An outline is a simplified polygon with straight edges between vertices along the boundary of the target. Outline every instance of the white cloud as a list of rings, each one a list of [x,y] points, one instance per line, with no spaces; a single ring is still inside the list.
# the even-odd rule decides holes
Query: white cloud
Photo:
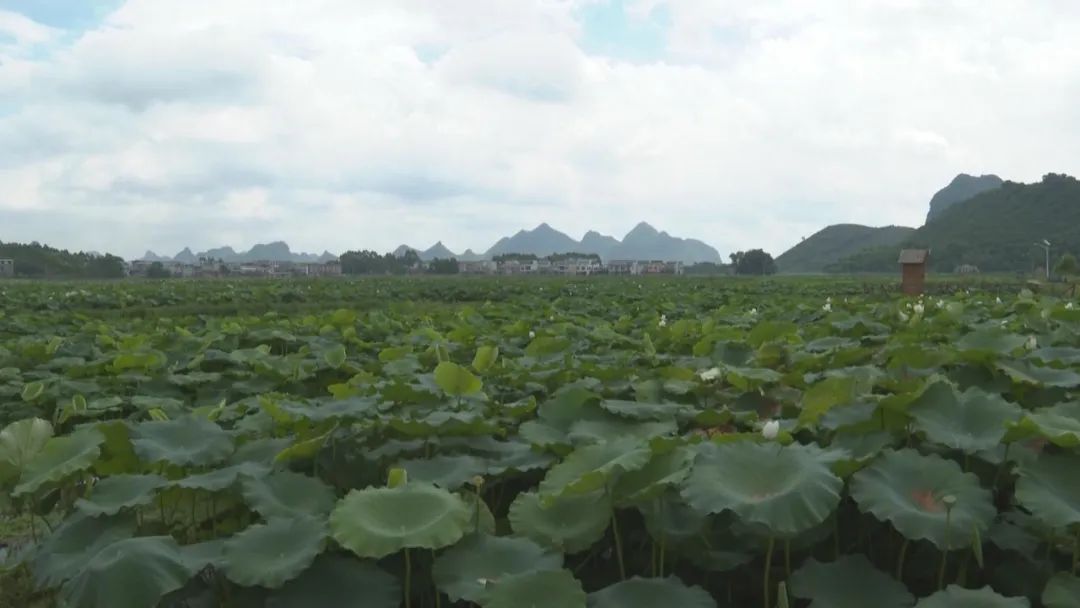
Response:
[[[1080,5],[1063,0],[1021,4],[1010,0],[826,0],[811,3],[798,0],[639,0],[628,7],[633,20],[662,11],[670,25],[663,59],[630,63],[582,51],[581,5],[598,0],[478,0],[448,3],[431,0],[232,0],[130,0],[104,22],[78,36],[67,36],[11,12],[0,12],[0,72],[0,215],[0,240],[32,240],[137,255],[147,248],[166,251],[283,239],[301,250],[390,249],[402,242],[424,247],[441,238],[451,247],[483,250],[501,236],[545,221],[576,236],[591,228],[619,236],[642,219],[679,236],[699,237],[726,252],[760,245],[777,253],[830,222],[918,224],[931,194],[961,170],[1032,181],[1048,171],[1078,172],[1080,68]],[[137,227],[108,230],[118,220]]]

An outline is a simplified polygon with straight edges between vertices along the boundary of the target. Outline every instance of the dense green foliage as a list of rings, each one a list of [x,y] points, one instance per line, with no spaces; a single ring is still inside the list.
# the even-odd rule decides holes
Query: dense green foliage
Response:
[[[920,228],[898,246],[871,249],[844,259],[828,268],[835,272],[895,272],[898,250],[902,247],[931,248],[930,269],[937,272],[951,272],[962,264],[975,265],[981,272],[1028,272],[1045,266],[1044,252],[1034,244],[1048,238],[1057,253],[1080,251],[1080,181],[1067,175],[1048,174],[1039,183],[1025,184],[1010,182],[950,207],[932,222]]]
[[[414,250],[405,250],[401,256],[396,256],[390,253],[382,254],[369,250],[344,252],[339,258],[342,266],[342,273],[352,275],[395,275],[406,274],[411,269],[417,268],[422,264],[419,256]]]
[[[729,255],[735,275],[761,276],[770,275],[777,273],[777,266],[775,261],[770,254],[760,249],[751,249],[753,250],[735,252]]]
[[[1080,310],[1073,303],[1001,282],[929,283],[935,295],[919,301],[899,298],[893,281],[663,278],[495,280],[428,277],[354,280],[153,282],[82,284],[24,282],[5,287],[0,315],[0,480],[5,514],[23,513],[23,525],[0,540],[10,548],[0,583],[0,603],[78,608],[217,606],[436,606],[618,608],[1069,606],[1080,605],[1080,489],[1074,473],[1080,465]]]
[[[125,275],[124,263],[121,258],[107,254],[102,255],[80,252],[71,252],[54,248],[34,242],[29,244],[9,243],[0,243],[0,257],[15,260],[16,276],[70,278],[116,278]]]
[[[845,258],[867,249],[883,247],[894,247],[916,231],[912,228],[898,226],[872,227],[853,224],[840,224],[829,226],[812,235],[779,256],[776,261],[780,273],[822,273],[829,266]]]

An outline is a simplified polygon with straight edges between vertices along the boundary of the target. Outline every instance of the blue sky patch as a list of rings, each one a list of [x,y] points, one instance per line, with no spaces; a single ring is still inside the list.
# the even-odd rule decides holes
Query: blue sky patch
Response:
[[[121,6],[125,0],[0,0],[0,9],[19,13],[42,24],[69,31],[84,31],[97,25],[109,14]]]
[[[643,62],[658,60],[664,57],[666,48],[666,37],[670,22],[670,15],[666,7],[657,7],[645,19],[628,14],[623,0],[605,0],[607,1],[587,5],[581,10],[580,17],[584,34],[582,45],[586,52],[628,61]]]

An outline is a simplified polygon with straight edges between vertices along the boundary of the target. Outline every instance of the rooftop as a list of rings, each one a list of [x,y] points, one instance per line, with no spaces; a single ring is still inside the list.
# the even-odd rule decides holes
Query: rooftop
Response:
[[[900,252],[898,263],[903,264],[923,264],[926,262],[929,255],[929,250],[925,249],[905,249]]]

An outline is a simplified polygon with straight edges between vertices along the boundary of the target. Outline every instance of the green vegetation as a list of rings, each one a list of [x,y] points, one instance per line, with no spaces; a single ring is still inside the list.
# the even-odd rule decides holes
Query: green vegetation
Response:
[[[1080,182],[1067,175],[1048,174],[1040,182],[1026,185],[1010,182],[950,207],[932,222],[918,229],[899,245],[867,250],[844,259],[828,267],[832,272],[895,272],[898,250],[903,247],[931,248],[930,269],[937,272],[951,272],[962,264],[974,265],[982,272],[1030,272],[1045,265],[1043,250],[1034,245],[1048,238],[1057,253],[1080,251]]]
[[[871,227],[853,224],[840,224],[827,227],[805,239],[781,255],[776,260],[778,270],[783,273],[822,273],[829,266],[845,258],[867,249],[896,246],[914,233],[915,229],[901,226]]]
[[[4,515],[0,605],[93,608],[176,606],[281,606],[623,608],[1050,606],[1080,606],[1080,405],[1080,310],[1071,302],[1002,280],[930,281],[931,297],[899,299],[895,280],[702,278],[480,279],[391,277],[356,280],[10,283],[0,313],[0,491]]]
[[[745,252],[741,251],[730,254],[731,264],[735,274],[739,275],[760,276],[771,275],[777,273],[777,267],[776,263],[770,254],[760,249],[754,249]]]
[[[995,175],[983,175],[978,177],[965,174],[959,174],[944,188],[936,193],[931,199],[927,216],[925,223],[929,223],[938,217],[955,204],[968,200],[982,193],[998,188],[1004,184],[1003,180]]]
[[[115,256],[80,252],[76,253],[57,249],[34,242],[29,244],[9,243],[0,243],[0,258],[14,259],[17,276],[35,277],[78,278],[117,278],[125,275],[123,259]]]

